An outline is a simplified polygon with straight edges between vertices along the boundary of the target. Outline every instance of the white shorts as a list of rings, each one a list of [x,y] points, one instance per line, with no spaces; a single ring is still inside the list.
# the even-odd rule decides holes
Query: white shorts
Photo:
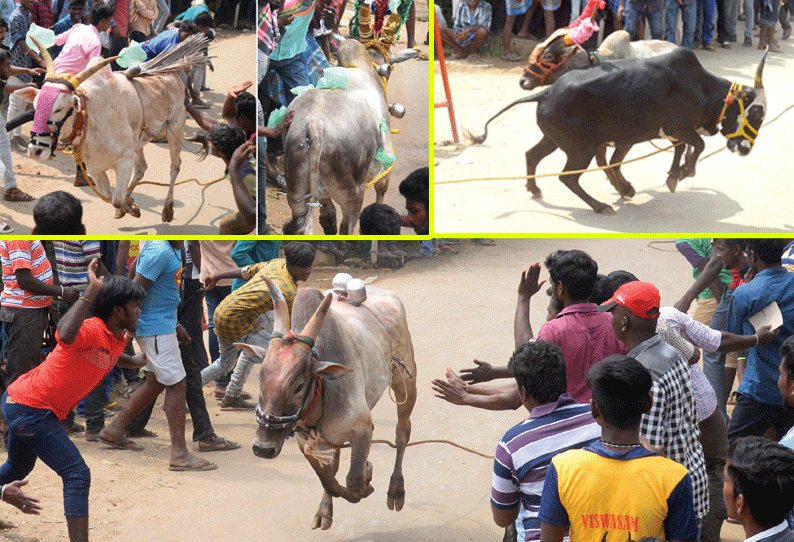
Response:
[[[186,376],[182,360],[176,333],[171,334],[141,337],[135,337],[138,344],[148,360],[143,370],[153,373],[157,381],[164,386],[172,386],[183,380]]]

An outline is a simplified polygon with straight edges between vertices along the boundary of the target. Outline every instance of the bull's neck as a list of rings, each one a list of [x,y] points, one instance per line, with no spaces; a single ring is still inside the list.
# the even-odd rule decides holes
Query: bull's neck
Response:
[[[324,408],[325,388],[327,384],[319,377],[315,377],[312,381],[312,385],[309,391],[308,402],[306,406],[306,410],[300,423],[308,428],[314,428],[319,424],[322,417]]]

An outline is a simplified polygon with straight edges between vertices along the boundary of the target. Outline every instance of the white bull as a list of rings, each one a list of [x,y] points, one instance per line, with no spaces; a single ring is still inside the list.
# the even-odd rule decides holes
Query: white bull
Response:
[[[387,494],[388,509],[402,510],[405,495],[402,462],[411,429],[410,416],[416,400],[416,369],[412,344],[403,305],[393,292],[368,287],[366,301],[359,307],[314,289],[303,289],[297,295],[293,305],[292,332],[286,302],[278,286],[266,279],[274,303],[275,317],[274,331],[268,350],[240,343],[234,344],[249,355],[264,358],[260,374],[260,396],[256,411],[258,426],[252,449],[258,457],[273,459],[279,455],[286,437],[294,430],[301,450],[320,479],[324,492],[318,511],[312,522],[312,528],[329,529],[333,514],[332,497],[341,497],[351,502],[357,502],[374,491],[371,485],[372,467],[367,458],[372,440],[373,424],[371,411],[387,387],[391,387],[397,407],[396,459]],[[351,463],[344,487],[336,480],[341,446],[349,442],[351,447]]]
[[[292,211],[292,220],[284,228],[284,234],[313,234],[312,198],[320,205],[320,222],[326,235],[337,234],[335,202],[341,206],[343,217],[338,230],[343,234],[353,234],[362,207],[367,184],[383,170],[381,163],[374,158],[379,148],[389,153],[393,152],[389,124],[391,115],[402,117],[405,110],[400,104],[388,104],[384,85],[379,72],[387,78],[391,70],[387,63],[376,68],[364,45],[354,39],[347,39],[340,45],[337,55],[339,65],[349,68],[349,86],[345,89],[311,89],[300,94],[289,106],[296,113],[284,136],[285,170],[289,205]],[[388,175],[375,184],[377,202],[382,203],[388,184]],[[391,59],[392,64],[413,58],[419,51],[407,49]]]
[[[83,72],[74,76],[57,76],[51,58],[44,48],[39,46],[47,65],[47,75],[41,90],[30,88],[19,91],[23,98],[33,102],[35,110],[34,126],[28,150],[29,157],[39,160],[48,159],[58,143],[80,149],[87,173],[91,177],[100,196],[116,208],[115,218],[121,218],[127,213],[140,218],[140,210],[131,196],[133,188],[143,177],[147,167],[143,152],[144,144],[166,132],[170,154],[170,182],[162,213],[162,221],[172,221],[174,184],[181,165],[180,153],[186,117],[184,102],[185,87],[177,73],[169,73],[129,79],[122,73],[112,72],[108,66],[115,58],[91,60]],[[110,168],[116,172],[116,185],[112,193],[107,173]]]

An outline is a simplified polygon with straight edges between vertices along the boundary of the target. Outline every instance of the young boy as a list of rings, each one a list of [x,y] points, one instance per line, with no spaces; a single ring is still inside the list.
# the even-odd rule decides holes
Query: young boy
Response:
[[[402,225],[406,227],[412,227],[418,235],[429,235],[429,167],[424,167],[411,172],[400,184],[399,189],[400,193],[406,200],[406,210],[409,212],[401,217]]]
[[[145,289],[122,277],[103,278],[97,275],[100,260],[94,259],[89,266],[88,275],[89,283],[84,294],[60,320],[56,337],[58,344],[41,365],[19,377],[2,396],[2,412],[9,427],[8,458],[0,469],[0,485],[22,479],[33,470],[38,457],[63,478],[65,515],[71,542],[88,542],[88,503],[90,472],[79,451],[67,435],[60,422],[106,375],[117,364],[124,367],[139,368],[145,364],[145,356],[141,354],[131,357],[124,354],[125,331],[136,331],[141,301],[146,296]],[[85,320],[92,305],[95,317]]]
[[[256,224],[256,172],[253,166],[247,158],[255,152],[255,142],[246,138],[242,128],[223,123],[218,123],[210,130],[209,135],[213,155],[222,159],[226,165],[226,177],[230,183],[238,212],[224,217],[219,224],[219,234],[224,235],[251,233]]]
[[[794,542],[794,532],[789,530],[786,517],[794,504],[794,451],[778,443],[759,437],[744,437],[736,440],[733,444],[726,464],[723,491],[728,513],[742,523],[747,541],[760,542]]]
[[[554,457],[547,471],[540,506],[541,542],[562,542],[567,530],[571,539],[580,542],[625,542],[627,538],[657,537],[662,539],[694,542],[698,536],[698,522],[695,514],[691,479],[685,467],[644,448],[640,441],[640,425],[643,414],[650,411],[652,402],[651,391],[653,382],[650,371],[635,359],[621,355],[612,355],[590,368],[587,379],[592,392],[591,413],[601,427],[601,439],[581,450],[570,450]]]

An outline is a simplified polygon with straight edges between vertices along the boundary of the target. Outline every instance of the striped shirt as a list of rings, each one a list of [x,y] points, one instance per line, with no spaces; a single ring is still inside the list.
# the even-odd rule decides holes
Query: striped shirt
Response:
[[[100,241],[72,241],[53,241],[55,252],[56,268],[61,285],[71,287],[81,292],[86,289],[88,281],[87,272],[90,262],[95,258],[101,258]]]
[[[38,308],[50,306],[53,297],[45,295],[34,295],[20,287],[17,281],[16,271],[20,269],[29,269],[32,277],[47,284],[53,285],[53,276],[50,264],[46,257],[43,245],[40,241],[4,240],[0,242],[0,260],[2,267],[4,289],[0,295],[0,303],[3,307],[26,308]]]
[[[526,541],[540,540],[540,522],[538,515],[546,472],[553,456],[569,449],[580,448],[597,440],[601,434],[600,428],[592,417],[590,405],[578,403],[566,392],[554,403],[545,404],[533,408],[528,419],[508,430],[499,442],[495,454],[491,498],[492,507],[500,509],[511,509],[522,503],[519,519],[523,521]]]
[[[268,287],[264,280],[265,276],[269,277],[280,289],[285,298],[290,314],[297,291],[297,284],[287,270],[286,259],[275,259],[268,262],[251,265],[242,269],[242,278],[249,279],[247,283],[224,298],[215,311],[213,321],[216,335],[230,341],[237,340],[248,334],[258,330],[257,317],[261,314],[273,310],[273,305]]]

